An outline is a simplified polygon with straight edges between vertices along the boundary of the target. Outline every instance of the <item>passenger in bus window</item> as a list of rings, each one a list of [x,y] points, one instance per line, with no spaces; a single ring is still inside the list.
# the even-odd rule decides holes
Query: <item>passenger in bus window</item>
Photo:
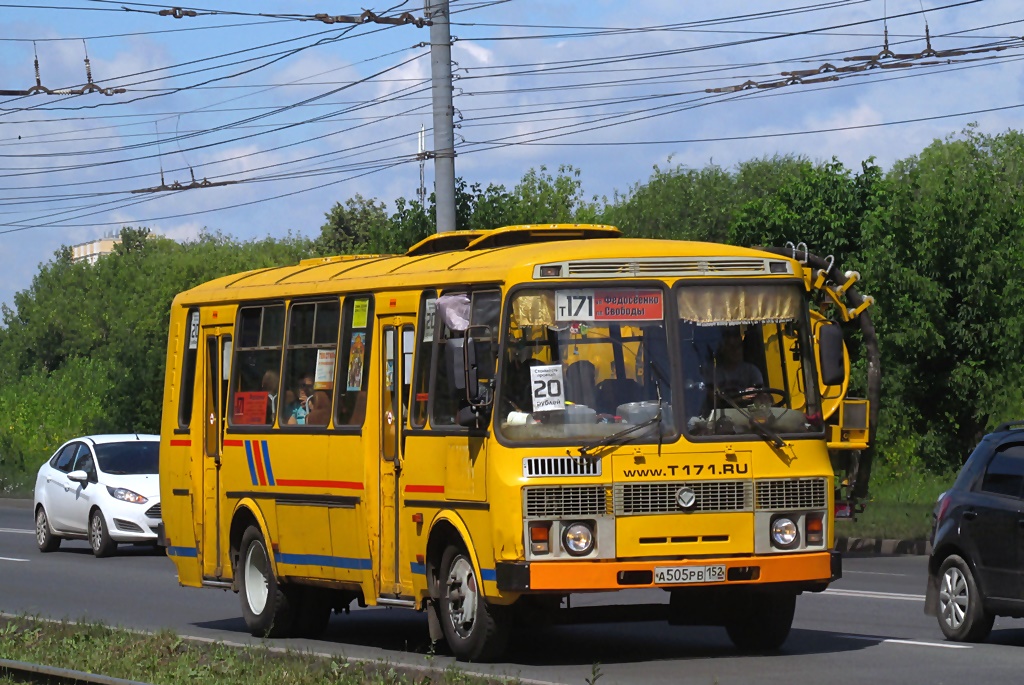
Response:
[[[307,416],[312,409],[313,385],[313,376],[308,374],[302,377],[294,393],[295,397],[294,401],[286,406],[286,423],[289,425],[305,425]]]
[[[719,390],[733,391],[762,386],[764,381],[760,370],[755,365],[744,360],[743,355],[743,339],[739,326],[730,326],[724,330],[718,349],[715,363],[712,368],[713,376],[708,380],[716,385]]]
[[[262,390],[266,392],[268,396],[267,409],[267,418],[266,422],[268,425],[273,423],[277,407],[277,402],[279,391],[279,375],[276,370],[270,369],[265,372],[262,381]]]

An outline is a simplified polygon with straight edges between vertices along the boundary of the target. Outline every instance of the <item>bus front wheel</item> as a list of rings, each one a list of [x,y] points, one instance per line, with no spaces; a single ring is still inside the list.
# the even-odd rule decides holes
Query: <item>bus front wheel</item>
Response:
[[[792,592],[753,592],[744,599],[743,609],[730,619],[726,626],[728,635],[736,647],[742,651],[754,652],[776,650],[784,643],[791,629],[795,610],[796,594]]]
[[[457,659],[463,661],[488,661],[497,658],[504,652],[509,639],[511,618],[507,608],[489,604],[485,598],[469,555],[463,547],[449,546],[442,555],[441,574],[440,620],[446,641]]]
[[[294,620],[292,605],[287,594],[275,578],[271,565],[266,543],[262,534],[256,526],[250,526],[243,535],[240,546],[241,552],[237,577],[240,581],[241,591],[241,602],[245,623],[253,636],[262,637],[288,637],[291,633]]]

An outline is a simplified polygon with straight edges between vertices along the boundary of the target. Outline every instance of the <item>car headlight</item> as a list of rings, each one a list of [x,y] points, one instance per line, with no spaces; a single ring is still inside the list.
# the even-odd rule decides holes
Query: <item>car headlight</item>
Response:
[[[142,496],[135,492],[125,488],[113,488],[107,485],[107,490],[110,495],[116,499],[132,503],[141,504],[148,502],[148,498]]]
[[[771,525],[771,538],[774,545],[779,548],[788,549],[796,546],[799,541],[799,531],[797,525],[791,518],[784,516],[780,516],[773,519]]]
[[[583,556],[589,554],[592,550],[594,546],[594,535],[591,527],[584,523],[573,523],[565,528],[563,532],[562,539],[564,549],[572,556]]]

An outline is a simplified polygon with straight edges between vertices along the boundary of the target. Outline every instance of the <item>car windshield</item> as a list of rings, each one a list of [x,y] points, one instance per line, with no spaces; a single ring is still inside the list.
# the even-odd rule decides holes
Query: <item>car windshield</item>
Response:
[[[676,297],[679,315],[679,337],[683,361],[685,429],[690,436],[748,436],[753,439],[780,434],[820,433],[822,429],[814,374],[809,353],[811,349],[805,323],[806,304],[797,285],[753,284],[719,285],[697,284],[677,286]]]
[[[112,475],[125,475],[158,474],[158,466],[159,443],[154,441],[140,441],[136,441],[96,444],[94,448],[100,469],[104,473]]]
[[[505,438],[517,441],[538,441],[579,444],[610,437],[636,426],[638,430],[625,434],[622,441],[653,441],[674,434],[671,405],[671,367],[669,359],[664,312],[666,299],[662,290],[656,287],[591,289],[566,288],[522,290],[513,296],[508,314],[505,355],[502,364],[496,424]]]

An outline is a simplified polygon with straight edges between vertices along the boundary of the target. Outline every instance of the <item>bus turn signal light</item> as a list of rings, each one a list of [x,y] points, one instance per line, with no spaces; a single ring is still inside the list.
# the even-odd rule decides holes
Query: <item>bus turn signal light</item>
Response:
[[[808,545],[821,545],[824,539],[823,534],[823,514],[808,514],[806,521],[806,541]]]
[[[530,532],[531,550],[533,554],[548,554],[550,551],[550,544],[549,540],[550,534],[550,523],[530,523]]]

